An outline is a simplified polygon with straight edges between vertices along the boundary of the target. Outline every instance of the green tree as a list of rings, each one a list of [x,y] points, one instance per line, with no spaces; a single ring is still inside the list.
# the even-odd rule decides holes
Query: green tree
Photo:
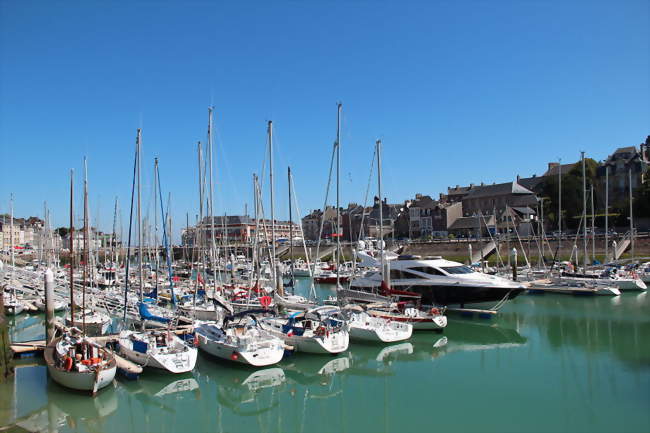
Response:
[[[562,175],[562,225],[564,228],[575,229],[579,226],[583,208],[583,181],[582,164],[578,162],[569,172]],[[553,176],[545,179],[542,185],[540,197],[544,197],[544,211],[545,225],[548,227],[558,227],[558,220],[559,180],[557,176]],[[588,157],[585,161],[586,184],[588,189],[594,184],[598,188],[596,173],[598,162]],[[590,208],[587,213],[590,214]]]

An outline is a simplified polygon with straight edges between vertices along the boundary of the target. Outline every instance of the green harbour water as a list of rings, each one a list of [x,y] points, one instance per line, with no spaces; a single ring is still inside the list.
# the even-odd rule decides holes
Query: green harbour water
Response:
[[[201,353],[194,373],[178,376],[148,370],[136,381],[129,381],[118,375],[118,380],[93,398],[66,390],[49,380],[43,360],[36,358],[18,359],[15,379],[0,385],[0,424],[16,431],[107,432],[330,432],[646,432],[650,431],[650,298],[646,293],[632,292],[616,297],[583,297],[563,295],[523,295],[506,305],[496,319],[451,318],[445,333],[418,332],[407,342],[389,345],[351,344],[349,351],[337,357],[297,354],[287,357],[277,366],[257,370],[218,360]],[[12,339],[25,340],[43,337],[43,315],[25,314],[12,319]],[[328,295],[329,289],[319,288],[320,295]]]

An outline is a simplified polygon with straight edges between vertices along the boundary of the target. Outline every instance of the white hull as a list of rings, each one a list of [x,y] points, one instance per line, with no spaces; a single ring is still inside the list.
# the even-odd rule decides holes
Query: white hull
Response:
[[[165,353],[155,350],[149,350],[145,353],[134,350],[132,342],[129,338],[127,333],[122,333],[119,340],[120,346],[120,354],[130,360],[144,367],[150,367],[165,370],[174,373],[185,373],[193,370],[195,366],[197,358],[198,350],[192,347],[187,347],[187,350],[169,352]]]
[[[613,280],[612,282],[622,291],[632,291],[647,290],[647,285],[640,279],[634,279],[622,278],[624,279]]]
[[[412,334],[413,327],[409,325],[409,332],[387,332],[381,329],[350,326],[349,331],[350,337],[352,340],[356,340],[374,342],[382,342],[387,343],[401,341],[409,339]]]
[[[192,318],[203,321],[217,321],[221,320],[220,314],[216,310],[212,309],[199,308],[185,307],[178,307],[180,312],[187,317]]]
[[[102,335],[106,333],[111,323],[110,318],[109,320],[99,321],[86,321],[85,325],[86,335],[93,336],[97,336]],[[65,319],[66,326],[71,327],[73,326],[79,329],[83,329],[83,320],[71,322],[70,318],[66,316],[66,321]]]
[[[289,310],[307,310],[318,306],[314,303],[301,296],[290,295],[283,297],[276,293],[274,296],[274,300],[275,304]]]
[[[434,316],[425,318],[410,317],[402,315],[395,315],[379,311],[370,311],[369,313],[377,317],[380,317],[394,321],[411,324],[413,326],[413,330],[443,330],[447,325],[447,317],[443,315]]]
[[[94,372],[87,372],[83,373],[70,371],[70,372],[62,370],[48,364],[48,371],[53,380],[59,384],[68,388],[83,391],[96,392],[110,384],[114,379],[116,372],[116,366],[101,370],[97,376]]]
[[[349,334],[345,330],[332,334],[328,337],[303,337],[293,336],[289,337],[285,336],[283,339],[287,345],[293,346],[297,352],[301,352],[317,354],[334,354],[341,353],[347,350],[349,346]]]
[[[252,351],[239,351],[237,347],[220,342],[211,340],[200,334],[197,334],[200,348],[211,355],[223,359],[258,367],[276,364],[282,359],[284,352],[284,348],[263,348]]]
[[[6,315],[11,316],[20,314],[24,309],[23,305],[17,304],[12,304],[8,305],[6,304],[4,305],[5,313]]]
[[[300,352],[318,354],[334,354],[341,353],[347,350],[349,346],[349,341],[350,337],[348,332],[343,330],[320,336],[309,336],[287,335],[281,331],[281,325],[269,323],[265,328],[268,332],[277,337],[282,339],[286,345],[293,347],[296,352]]]

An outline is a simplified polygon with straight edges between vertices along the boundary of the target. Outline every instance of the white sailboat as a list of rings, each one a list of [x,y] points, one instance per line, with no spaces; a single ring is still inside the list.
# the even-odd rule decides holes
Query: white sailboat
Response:
[[[166,370],[172,373],[185,373],[193,370],[196,364],[198,349],[190,345],[174,333],[169,331],[153,330],[141,332],[127,331],[119,333],[119,354],[142,366]]]
[[[406,340],[411,337],[413,330],[413,325],[409,323],[396,321],[385,318],[370,315],[359,306],[355,305],[350,305],[343,309],[349,312],[347,321],[350,337],[353,340],[388,343]]]
[[[284,345],[282,340],[272,335],[260,326],[258,320],[247,312],[243,312],[232,316],[228,316],[222,325],[214,323],[203,323],[196,326],[195,330],[200,348],[211,355],[222,359],[258,367],[276,364],[282,359],[284,352]]]
[[[348,349],[350,336],[347,329],[347,325],[338,307],[330,306],[322,306],[307,311],[294,313],[285,318],[279,317],[266,318],[262,320],[263,326],[272,334],[282,339],[288,345],[293,347],[298,352],[321,354],[334,354],[343,352]]]

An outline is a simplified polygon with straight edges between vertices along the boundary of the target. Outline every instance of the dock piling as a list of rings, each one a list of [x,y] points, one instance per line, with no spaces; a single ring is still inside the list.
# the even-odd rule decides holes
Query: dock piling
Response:
[[[54,339],[55,331],[54,299],[54,276],[49,266],[44,273],[45,304],[46,306],[46,344],[50,342]]]

